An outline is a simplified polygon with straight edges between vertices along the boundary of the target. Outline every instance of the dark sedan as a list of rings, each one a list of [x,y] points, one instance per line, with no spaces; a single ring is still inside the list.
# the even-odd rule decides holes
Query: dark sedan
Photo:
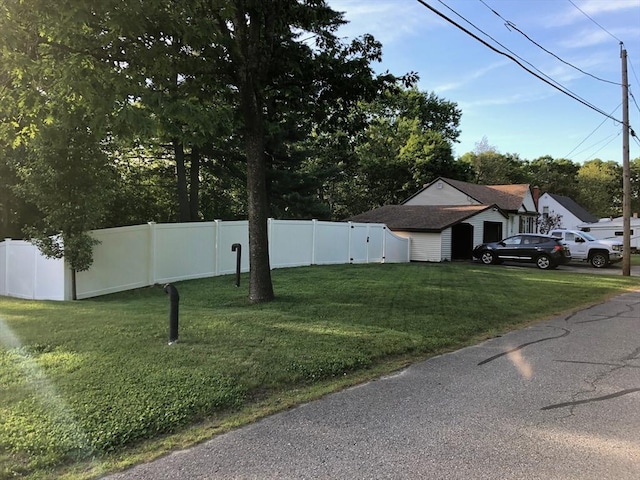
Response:
[[[535,263],[539,269],[552,269],[567,263],[571,260],[571,255],[569,250],[560,239],[551,236],[532,234],[519,234],[502,240],[498,242],[486,243],[476,246],[473,251],[473,256],[485,264],[495,264],[507,261]]]

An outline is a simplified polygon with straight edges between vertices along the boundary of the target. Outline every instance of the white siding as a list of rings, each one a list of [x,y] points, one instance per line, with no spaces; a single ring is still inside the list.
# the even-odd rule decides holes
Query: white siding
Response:
[[[507,227],[507,219],[500,213],[492,209],[488,209],[466,220],[464,223],[468,223],[474,227],[474,231],[473,242],[474,246],[483,243],[484,226],[484,222],[493,222],[502,224],[503,237],[506,237]]]
[[[451,261],[452,257],[452,228],[448,228],[443,230],[441,234],[441,261],[448,260],[446,261]]]
[[[419,193],[414,197],[407,201],[404,205],[475,205],[480,203],[443,181],[438,181]]]
[[[530,190],[528,190],[525,195],[522,205],[520,208],[521,213],[522,212],[536,212],[536,208],[534,200]]]
[[[432,233],[410,232],[395,231],[394,233],[398,236],[405,238],[410,238],[410,260],[413,261],[438,262],[442,261],[442,254],[441,233]]]
[[[545,212],[545,207],[547,207],[549,215],[560,215],[561,217],[559,228],[572,229],[577,229],[578,225],[584,223],[577,217],[554,199],[547,192],[539,198],[539,213],[544,214]]]
[[[404,238],[410,238],[411,242],[410,247],[410,260],[415,261],[438,262],[452,260],[452,228],[446,228],[440,233],[405,232],[399,231],[393,233]],[[484,225],[484,221],[501,223],[503,227],[503,237],[506,237],[508,220],[497,210],[489,209],[475,215],[463,222],[474,226],[474,236],[473,238],[474,246],[483,242]],[[518,226],[517,219],[514,225]]]

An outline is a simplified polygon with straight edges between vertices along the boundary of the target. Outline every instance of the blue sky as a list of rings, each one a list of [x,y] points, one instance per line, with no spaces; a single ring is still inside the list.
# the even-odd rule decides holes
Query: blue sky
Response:
[[[620,124],[576,101],[531,75],[508,58],[493,51],[444,20],[415,0],[327,0],[334,10],[344,12],[349,24],[341,28],[338,35],[348,38],[370,33],[383,44],[383,61],[374,67],[381,72],[386,70],[399,75],[413,70],[420,75],[419,89],[457,103],[462,111],[460,142],[455,145],[456,157],[473,150],[483,137],[501,153],[518,153],[521,158],[531,160],[544,155],[570,159],[578,163],[595,158],[622,162],[622,129]],[[634,97],[629,100],[630,124],[639,137],[637,142],[630,138],[630,158],[634,159],[640,156],[640,0],[424,0],[430,5],[499,49],[519,58],[531,71],[537,69],[579,97],[618,120],[622,120],[621,62],[619,40],[623,41],[627,51],[630,90]],[[594,78],[571,67],[541,49],[516,30],[505,26],[507,20],[531,39],[563,60],[598,78]],[[501,46],[461,19],[453,10],[495,39]]]

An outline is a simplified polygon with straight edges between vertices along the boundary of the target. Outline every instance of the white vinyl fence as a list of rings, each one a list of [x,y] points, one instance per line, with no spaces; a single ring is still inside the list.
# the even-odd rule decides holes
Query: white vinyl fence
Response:
[[[248,246],[248,225],[246,221],[210,222],[171,224],[150,224],[93,231],[92,235],[100,242],[94,249],[94,262],[89,270],[77,273],[77,297],[81,299],[157,284],[236,273],[236,255],[231,246],[237,243],[242,247],[241,272],[249,271]],[[270,219],[268,226],[271,268],[280,268],[309,265],[360,263],[396,263],[409,261],[409,240],[397,236],[388,230],[385,225],[337,222],[277,220]],[[6,240],[0,243],[0,295],[30,299],[71,300],[71,275],[63,260],[47,259],[40,254],[36,247],[25,241]]]

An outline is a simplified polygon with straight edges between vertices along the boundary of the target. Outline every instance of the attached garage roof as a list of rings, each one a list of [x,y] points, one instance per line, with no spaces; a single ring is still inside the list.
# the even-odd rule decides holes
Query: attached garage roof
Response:
[[[346,219],[349,221],[367,223],[385,223],[390,230],[401,231],[428,232],[440,232],[445,229],[488,209],[496,208],[506,218],[505,214],[495,205],[436,206],[424,205],[388,205]]]

